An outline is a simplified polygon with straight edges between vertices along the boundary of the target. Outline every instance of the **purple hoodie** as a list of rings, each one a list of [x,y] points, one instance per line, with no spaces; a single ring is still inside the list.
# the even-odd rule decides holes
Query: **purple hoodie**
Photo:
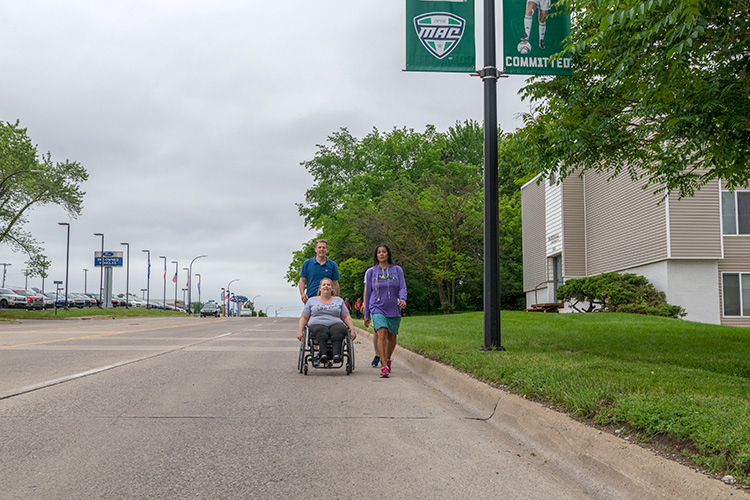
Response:
[[[398,299],[406,301],[407,293],[403,271],[400,266],[391,264],[384,270],[380,265],[376,265],[367,270],[365,277],[366,296],[365,311],[365,318],[370,318],[372,314],[379,313],[389,317],[401,317],[401,309],[398,305]]]

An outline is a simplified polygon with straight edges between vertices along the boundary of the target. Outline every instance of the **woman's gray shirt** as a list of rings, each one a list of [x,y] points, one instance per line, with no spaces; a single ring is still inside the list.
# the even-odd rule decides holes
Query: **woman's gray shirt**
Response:
[[[313,297],[308,300],[303,309],[303,313],[310,314],[310,319],[307,325],[321,325],[329,327],[338,323],[343,323],[341,317],[349,312],[345,305],[344,300],[339,297],[333,297],[333,300],[327,304],[320,302],[318,297]]]

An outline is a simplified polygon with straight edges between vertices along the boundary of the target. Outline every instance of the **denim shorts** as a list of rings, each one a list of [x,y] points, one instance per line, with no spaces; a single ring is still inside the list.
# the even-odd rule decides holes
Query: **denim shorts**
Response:
[[[385,315],[378,313],[374,313],[372,316],[373,327],[376,331],[381,328],[385,327],[389,332],[395,335],[398,335],[399,326],[400,326],[401,317],[386,317]]]

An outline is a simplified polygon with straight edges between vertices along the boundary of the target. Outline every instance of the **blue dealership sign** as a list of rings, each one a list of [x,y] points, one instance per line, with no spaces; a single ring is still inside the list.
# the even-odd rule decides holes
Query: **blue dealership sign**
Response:
[[[123,251],[114,252],[108,251],[103,252],[103,267],[123,267]],[[95,253],[94,266],[97,267],[102,267],[102,251],[96,251]]]

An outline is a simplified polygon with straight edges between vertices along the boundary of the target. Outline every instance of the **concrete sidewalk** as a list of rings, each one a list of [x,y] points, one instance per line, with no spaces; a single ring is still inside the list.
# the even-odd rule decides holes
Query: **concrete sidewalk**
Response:
[[[701,472],[658,455],[652,451],[624,439],[579,422],[567,415],[488,384],[446,365],[428,359],[397,345],[393,358],[394,367],[405,367],[420,377],[428,384],[477,415],[477,419],[485,420],[500,433],[554,458],[564,468],[563,473],[570,477],[579,477],[584,484],[587,478],[593,477],[618,489],[634,488],[647,492],[643,500],[658,499],[704,500],[709,499],[748,498],[747,493],[728,485]],[[359,334],[372,340],[372,333],[357,328]],[[359,366],[368,365],[372,357],[360,360]]]

